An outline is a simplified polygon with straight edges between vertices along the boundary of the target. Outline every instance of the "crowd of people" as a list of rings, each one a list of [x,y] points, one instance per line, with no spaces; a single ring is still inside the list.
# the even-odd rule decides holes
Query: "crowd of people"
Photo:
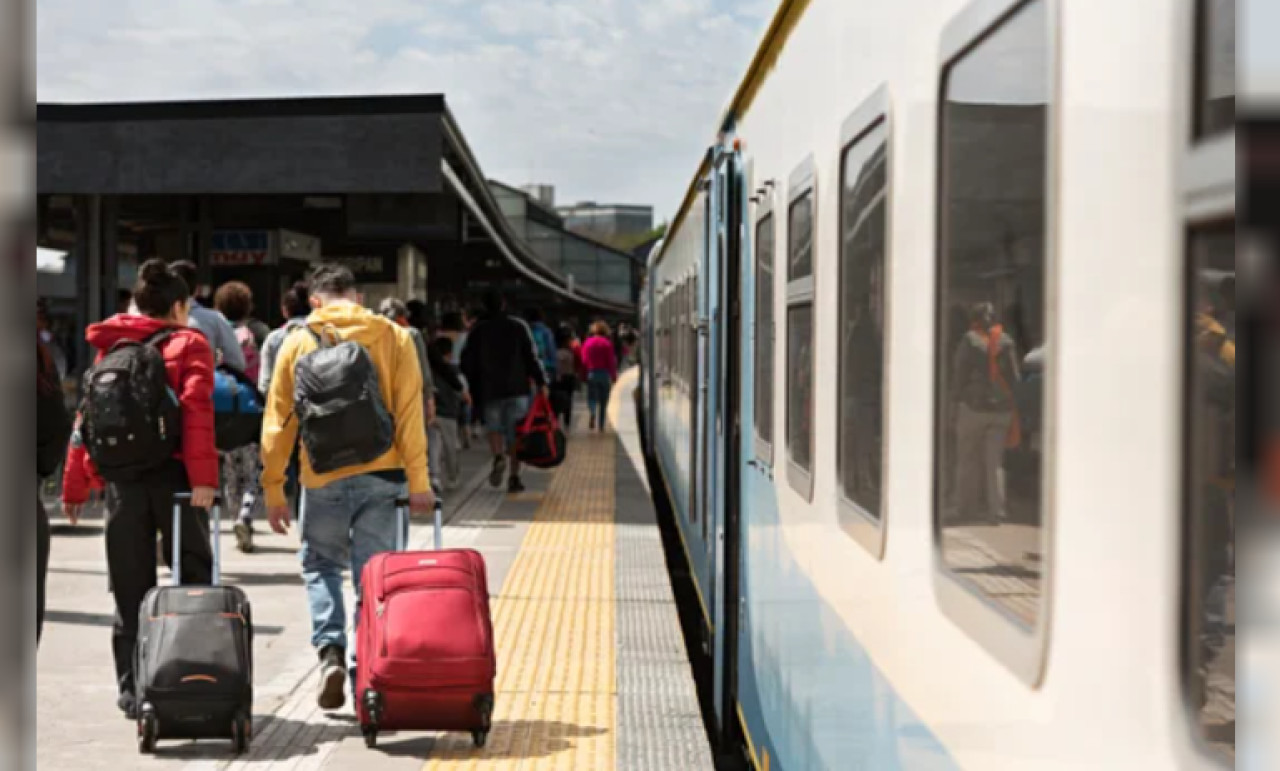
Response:
[[[354,659],[346,634],[351,618],[344,608],[343,571],[350,568],[357,592],[362,567],[374,554],[395,548],[408,532],[396,513],[397,501],[407,498],[412,514],[430,514],[460,481],[459,451],[484,437],[491,455],[488,483],[515,493],[525,489],[516,452],[517,430],[538,394],[548,397],[561,421],[572,423],[574,399],[584,385],[590,407],[589,430],[606,431],[605,407],[620,365],[634,357],[635,332],[595,321],[585,341],[567,323],[550,326],[537,308],[513,315],[501,293],[491,290],[476,309],[446,313],[434,324],[425,302],[388,299],[369,309],[349,269],[325,264],[284,292],[280,310],[285,322],[274,330],[258,319],[250,286],[231,280],[210,293],[193,263],[152,259],[140,266],[136,284],[114,315],[84,332],[97,358],[84,377],[77,410],[66,411],[61,384],[65,367],[42,335],[38,343],[38,472],[42,480],[62,468],[62,512],[73,526],[96,490],[105,500],[108,574],[115,604],[113,643],[119,708],[131,719],[137,716],[133,671],[142,597],[156,584],[158,565],[169,564],[177,540],[182,583],[208,584],[213,560],[207,512],[220,503],[233,517],[238,550],[251,554],[256,520],[283,535],[298,522],[301,570],[311,617],[311,641],[322,663],[316,701],[326,710],[343,706]],[[45,576],[49,558],[49,517],[38,497],[38,639],[43,625]],[[228,444],[223,411],[228,402],[238,418],[252,413],[261,429],[235,446]],[[257,413],[243,406],[238,388],[258,400]],[[178,532],[172,527],[175,499],[182,500]]]

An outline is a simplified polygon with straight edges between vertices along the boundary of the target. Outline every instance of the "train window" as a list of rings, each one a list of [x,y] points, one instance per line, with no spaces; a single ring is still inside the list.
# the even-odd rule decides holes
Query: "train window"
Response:
[[[792,174],[789,184],[787,219],[787,254],[788,274],[787,297],[787,366],[786,423],[788,454],[788,477],[794,489],[808,500],[813,498],[813,467],[812,460],[814,437],[813,427],[814,321],[813,307],[814,295],[814,231],[815,209],[814,164],[810,157]]]
[[[774,259],[775,239],[773,214],[768,214],[757,223],[755,242],[756,246],[755,345],[755,422],[757,441],[757,457],[767,463],[772,463],[774,378]]]
[[[1235,127],[1236,57],[1236,0],[1199,0],[1197,29],[1195,87],[1196,91],[1195,136],[1199,138],[1231,130]]]
[[[960,47],[944,73],[941,118],[936,360],[935,465],[934,514],[942,563],[953,584],[1001,611],[1014,625],[991,625],[982,614],[966,629],[997,651],[997,657],[1029,679],[1038,679],[1040,654],[1005,630],[1039,630],[1048,557],[1041,490],[1043,471],[1053,447],[1045,446],[1044,396],[1049,378],[1046,291],[1046,198],[1051,84],[1048,5],[1045,0],[1006,4],[1012,11],[990,18],[969,44]],[[981,1],[970,7],[986,13],[994,3]],[[973,22],[962,15],[956,24]],[[960,605],[944,604],[951,613]]]
[[[1235,580],[1234,555],[1236,440],[1235,301],[1236,243],[1234,221],[1193,230],[1189,239],[1189,315],[1186,341],[1188,380],[1186,389],[1188,425],[1185,430],[1186,529],[1185,638],[1186,684],[1198,739],[1215,751],[1233,758],[1235,746]]]
[[[1229,768],[1236,759],[1236,601],[1235,560],[1237,435],[1236,328],[1236,165],[1234,96],[1235,90],[1235,0],[1198,0],[1195,31],[1193,141],[1187,145],[1183,169],[1183,216],[1186,224],[1184,348],[1183,505],[1183,602],[1181,640],[1184,695],[1196,744]]]
[[[879,531],[883,480],[885,371],[887,179],[889,129],[884,111],[888,93],[881,89],[846,122],[846,142],[841,167],[840,209],[839,378],[837,462],[842,526],[878,556],[882,545]]]

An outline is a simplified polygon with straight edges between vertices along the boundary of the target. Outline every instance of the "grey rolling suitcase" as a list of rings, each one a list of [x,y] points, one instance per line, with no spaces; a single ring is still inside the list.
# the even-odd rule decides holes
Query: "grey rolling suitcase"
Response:
[[[152,753],[159,739],[229,738],[237,755],[248,749],[252,732],[252,622],[250,604],[244,592],[237,587],[220,585],[220,499],[210,510],[213,557],[212,586],[181,585],[181,500],[190,497],[189,492],[175,495],[171,585],[154,587],[145,597],[140,610],[139,635],[134,657],[138,707],[137,738],[140,753]]]

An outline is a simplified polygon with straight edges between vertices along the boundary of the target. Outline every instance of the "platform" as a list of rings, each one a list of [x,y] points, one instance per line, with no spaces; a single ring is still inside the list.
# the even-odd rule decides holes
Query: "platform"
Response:
[[[67,592],[67,583],[103,570],[100,541],[94,560],[84,553],[86,538],[55,536],[50,584],[50,619],[40,657],[38,760],[40,769],[147,767],[198,769],[552,769],[712,769],[712,763],[666,569],[662,546],[645,480],[631,397],[635,374],[621,377],[609,409],[613,430],[604,434],[586,432],[585,404],[577,412],[566,462],[554,472],[526,472],[527,492],[511,495],[486,485],[487,457],[480,449],[464,453],[464,486],[447,498],[445,546],[478,548],[488,561],[499,664],[494,728],[485,749],[472,749],[469,734],[385,733],[374,751],[365,748],[350,707],[325,715],[314,704],[316,658],[307,646],[306,609],[294,553],[296,538],[260,536],[260,554],[230,556],[228,577],[249,591],[259,628],[255,739],[250,753],[236,760],[224,742],[162,742],[154,759],[137,756],[131,726],[114,710],[109,649],[110,600],[104,593]],[[429,543],[429,526],[417,522],[411,536],[416,546]]]

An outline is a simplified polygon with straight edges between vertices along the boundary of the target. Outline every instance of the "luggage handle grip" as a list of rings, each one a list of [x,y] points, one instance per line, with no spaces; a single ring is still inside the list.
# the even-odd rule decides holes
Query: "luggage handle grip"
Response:
[[[396,552],[405,551],[407,547],[406,541],[408,528],[409,497],[405,496],[398,496],[395,501],[397,521],[396,526]],[[443,527],[441,506],[436,506],[433,515],[433,541],[435,550],[441,550],[443,546]]]
[[[181,554],[182,532],[181,526],[182,502],[191,500],[192,492],[177,492],[174,496],[174,507],[172,533],[171,569],[173,586],[181,586]],[[222,495],[215,494],[212,505],[209,510],[212,554],[213,558],[212,568],[211,585],[216,586],[220,585],[220,522],[222,503]]]

